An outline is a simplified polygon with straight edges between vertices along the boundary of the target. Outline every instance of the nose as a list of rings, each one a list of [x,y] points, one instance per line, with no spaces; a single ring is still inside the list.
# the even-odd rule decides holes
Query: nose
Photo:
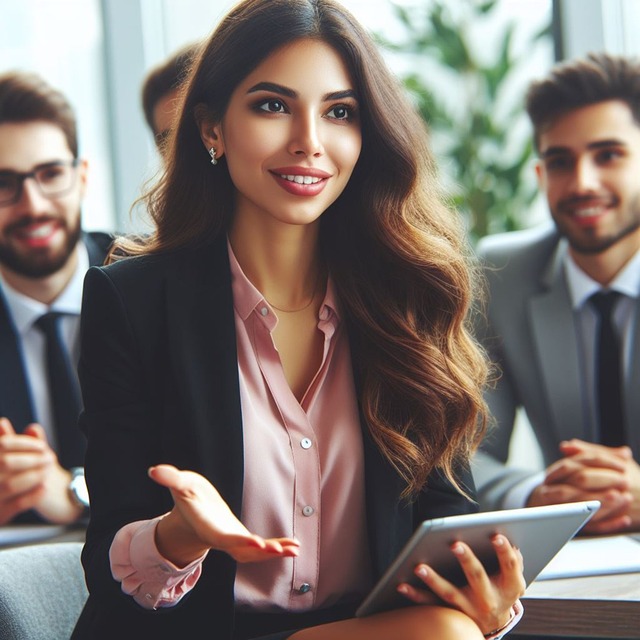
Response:
[[[18,203],[22,208],[27,209],[33,212],[47,207],[48,203],[48,199],[42,194],[34,178],[32,177],[26,177],[22,183],[20,196]]]
[[[596,191],[600,184],[600,176],[599,171],[590,158],[581,158],[576,161],[573,178],[573,184],[574,188],[577,193]]]
[[[297,156],[314,157],[318,157],[324,154],[324,148],[321,139],[321,123],[314,114],[302,114],[295,119],[292,126],[291,139],[289,145],[289,149],[290,153]]]

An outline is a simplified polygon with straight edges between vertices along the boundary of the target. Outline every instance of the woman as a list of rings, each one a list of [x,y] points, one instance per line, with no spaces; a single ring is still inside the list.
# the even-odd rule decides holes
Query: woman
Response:
[[[158,230],[141,246],[123,242],[116,253],[138,254],[90,273],[86,280],[80,372],[85,403],[82,425],[88,437],[86,471],[93,509],[83,558],[90,594],[74,638],[165,637],[339,639],[498,637],[494,631],[514,623],[523,586],[520,556],[501,535],[494,540],[502,572],[488,578],[469,548],[460,543],[453,548],[472,586],[454,589],[425,566],[415,568],[426,589],[398,586],[407,599],[426,604],[354,620],[354,610],[422,519],[474,510],[467,461],[481,434],[486,363],[465,329],[471,285],[459,229],[435,190],[423,128],[361,26],[334,0],[246,0],[229,13],[203,48],[185,88],[180,118],[169,141],[167,171],[147,202]]]

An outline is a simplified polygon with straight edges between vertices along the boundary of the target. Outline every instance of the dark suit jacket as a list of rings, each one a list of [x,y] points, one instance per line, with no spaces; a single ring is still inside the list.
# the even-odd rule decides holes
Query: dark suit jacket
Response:
[[[10,419],[15,431],[21,431],[31,422],[35,422],[35,416],[31,394],[31,389],[28,381],[21,350],[10,313],[0,286],[0,415]],[[88,233],[83,236],[83,240],[89,252],[89,261],[91,265],[99,265],[103,263],[112,239],[105,233]]]
[[[156,611],[144,610],[122,591],[111,575],[108,554],[115,532],[131,521],[151,518],[172,509],[170,493],[147,478],[148,466],[165,462],[206,475],[238,516],[241,508],[243,484],[243,439],[232,292],[226,243],[222,240],[211,246],[157,256],[136,257],[87,273],[83,303],[80,372],[85,409],[80,422],[89,439],[85,470],[93,504],[83,559],[90,596],[73,638],[115,638],[126,632],[128,637],[193,638],[203,635],[223,640],[232,637],[235,564],[225,553],[211,552],[206,559],[198,585],[175,607]],[[434,473],[428,488],[412,506],[398,501],[401,488],[398,477],[377,451],[364,428],[367,510],[374,577],[379,576],[423,518],[474,511],[476,507],[455,491],[439,474]],[[461,473],[462,481],[472,488],[470,475]]]
[[[9,419],[17,432],[22,432],[28,424],[35,421],[35,416],[30,385],[28,381],[22,353],[12,318],[0,285],[0,415]],[[94,266],[103,264],[113,238],[107,234],[99,232],[83,233],[83,241],[88,251],[90,265]],[[33,511],[18,515],[15,522],[26,522],[43,521]],[[82,466],[84,460],[80,459],[75,462],[75,466]],[[78,430],[78,438],[83,439],[82,434]]]
[[[20,432],[30,423],[36,421],[32,401],[30,387],[27,377],[22,354],[15,331],[14,324],[0,286],[0,416],[7,417],[12,423],[15,429]],[[106,234],[99,233],[91,233],[83,235],[83,240],[88,249],[90,265],[102,265],[112,238]],[[77,461],[80,466],[82,461]]]

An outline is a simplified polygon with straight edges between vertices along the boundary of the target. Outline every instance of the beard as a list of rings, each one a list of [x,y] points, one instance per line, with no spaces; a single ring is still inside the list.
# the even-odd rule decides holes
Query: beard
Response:
[[[606,237],[598,237],[594,229],[583,229],[581,233],[577,233],[570,225],[564,223],[564,217],[562,212],[553,214],[554,222],[559,233],[566,238],[571,248],[577,253],[584,255],[596,255],[606,251],[628,236],[636,232],[640,227],[640,193],[631,200],[627,208],[619,213],[622,218],[619,228]]]
[[[81,218],[78,214],[75,225],[71,228],[65,225],[62,227],[65,233],[65,241],[61,248],[52,254],[48,250],[40,251],[33,251],[27,254],[20,253],[8,243],[0,243],[0,263],[9,270],[21,276],[34,279],[44,278],[55,273],[64,267],[75,249],[81,235]]]

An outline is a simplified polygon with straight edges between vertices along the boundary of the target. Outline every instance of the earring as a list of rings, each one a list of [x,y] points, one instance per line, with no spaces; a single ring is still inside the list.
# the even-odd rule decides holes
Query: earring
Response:
[[[209,150],[209,154],[211,157],[211,164],[215,166],[217,163],[218,162],[216,158],[216,149],[213,147],[212,146]]]

